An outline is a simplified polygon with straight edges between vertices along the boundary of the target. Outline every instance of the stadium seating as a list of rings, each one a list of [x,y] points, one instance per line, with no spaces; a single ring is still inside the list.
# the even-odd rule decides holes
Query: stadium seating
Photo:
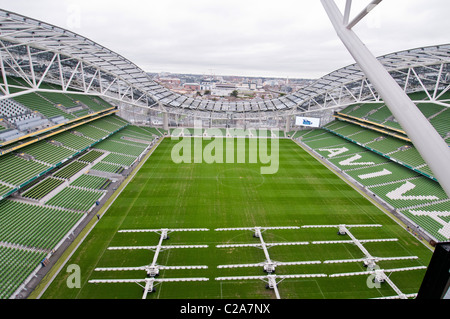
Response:
[[[108,173],[120,173],[123,169],[132,165],[137,159],[140,154],[151,144],[154,139],[154,135],[146,130],[141,130],[141,128],[132,126],[126,128],[115,134],[111,137],[95,145],[95,149],[104,152],[110,152],[103,159],[91,168],[95,170]]]
[[[111,107],[113,106],[109,105],[104,101],[103,100],[80,94],[70,93],[65,94],[74,101],[76,102],[78,101],[87,106],[88,108],[94,112],[102,111],[103,110]]]
[[[0,202],[0,219],[2,227],[1,236],[1,242],[14,244],[32,248],[32,247],[47,251],[51,250],[84,215],[66,210],[52,208],[45,206],[33,205],[7,199]]]
[[[122,171],[123,169],[123,167],[119,165],[108,163],[102,162],[100,162],[96,164],[90,169],[105,172],[114,173],[118,173]]]
[[[109,185],[110,181],[109,179],[97,176],[89,175],[84,175],[86,174],[79,176],[76,180],[71,183],[70,186],[82,188],[86,189],[90,189],[99,190],[104,189]]]
[[[22,95],[14,97],[13,99],[33,111],[39,112],[41,114],[50,119],[54,117],[61,116],[68,120],[74,119],[75,117],[68,113],[63,111],[57,107],[51,102],[47,100],[43,97],[36,93],[33,92]]]
[[[72,93],[42,92],[34,93],[30,93],[16,97],[13,100],[20,103],[27,108],[40,113],[49,118],[57,116],[63,116],[67,119],[73,119],[77,117],[72,112],[73,109],[82,106],[84,112],[78,116],[86,115],[86,112],[97,112],[114,107],[99,97],[88,96],[74,92]],[[44,89],[63,90],[59,85],[46,83],[41,83],[40,88]],[[27,87],[29,85],[21,79],[14,77],[8,77],[9,82]],[[12,93],[20,91],[18,88],[11,88]]]
[[[378,165],[374,165],[367,167],[351,169],[346,170],[346,173],[357,181],[366,186],[370,186],[386,184],[393,182],[406,180],[420,176],[419,174],[405,167],[392,162],[388,162]]]
[[[448,108],[436,116],[430,119],[430,122],[436,129],[441,136],[446,137],[447,135],[450,131],[450,111]]]
[[[36,267],[37,264],[43,260],[47,253],[38,250],[38,251],[19,249],[12,247],[6,247],[0,246],[0,259],[2,262],[0,269],[0,276],[3,280],[0,280],[0,299],[5,299],[10,297],[21,283],[29,276]]]
[[[61,169],[54,173],[53,176],[64,179],[69,179],[80,171],[87,166],[87,164],[82,162],[76,161],[74,161],[69,164]]]
[[[352,105],[337,113],[337,114],[345,117],[349,116],[354,119],[378,124],[378,125],[393,129],[403,130],[399,123],[395,119],[386,105],[374,104],[365,104],[363,105]],[[450,111],[444,106],[438,104],[427,102],[416,102],[418,108],[430,122],[444,139],[450,131]],[[422,93],[411,93],[412,98],[423,97]],[[450,94],[446,92],[441,99],[448,99]]]
[[[309,147],[317,154],[357,182],[411,221],[438,241],[448,241],[450,237],[450,231],[446,225],[450,222],[450,200],[437,182],[423,174],[429,167],[421,165],[418,170],[411,168],[423,162],[414,148],[391,151],[400,145],[405,145],[404,141],[396,142],[394,138],[390,137],[375,147],[379,151],[368,149],[375,144],[364,139],[365,143],[361,143],[361,133],[352,134],[355,130],[346,126],[355,124],[333,121],[321,129],[307,130],[296,140]],[[411,166],[399,163],[394,158],[408,162]],[[338,132],[352,133],[347,137],[338,134]],[[380,151],[392,152],[389,156]]]
[[[145,127],[142,126],[138,128],[142,131],[146,131],[144,132],[150,133],[156,136],[163,136],[163,132],[162,134],[157,128],[148,127]]]
[[[66,131],[62,133],[61,133],[56,136],[53,137],[53,140],[60,143],[64,146],[72,150],[76,151],[80,151],[90,146],[93,142],[92,140],[85,137],[76,135],[71,132]]]
[[[44,172],[48,170],[50,167],[32,160],[27,160],[12,154],[5,154],[0,157],[0,164],[2,168],[0,171],[0,181],[17,187]]]
[[[85,125],[75,128],[74,131],[83,135],[83,137],[93,140],[98,140],[104,137],[105,135],[105,131],[100,129],[92,126],[96,124],[92,124],[88,125]]]
[[[50,165],[54,165],[61,162],[63,160],[70,157],[74,152],[64,147],[53,144],[48,141],[40,141],[36,143],[21,149],[21,152],[33,156],[35,160],[41,161]]]
[[[4,100],[0,100],[0,117],[3,118],[12,118],[25,114],[29,112],[26,108],[22,106],[18,103],[10,99],[2,99]]]
[[[93,150],[92,150],[87,153],[79,158],[78,157],[78,161],[89,163],[95,162],[94,161],[98,158],[105,154],[104,153],[99,151]]]
[[[0,184],[0,197],[5,195],[14,190],[14,188],[3,184]]]
[[[68,186],[70,187],[66,187],[48,201],[47,200],[46,205],[51,206],[57,208],[64,208],[77,211],[83,212],[87,212],[104,194],[103,192],[88,190],[81,189]]]
[[[136,158],[137,157],[125,155],[121,154],[111,153],[104,158],[103,158],[102,162],[106,163],[122,165],[123,166],[130,166],[135,162]]]
[[[24,197],[33,199],[38,200],[44,197],[65,182],[63,180],[51,177],[48,177],[38,184],[25,192],[21,195]]]
[[[356,124],[346,122],[336,121],[343,123],[339,125],[345,125],[335,129],[337,124],[329,124],[324,127],[326,130],[346,139],[384,156],[388,158],[396,161],[410,168],[413,168],[425,175],[433,176],[433,174],[424,161],[412,143],[377,131],[373,131],[366,127],[362,127]]]
[[[1,128],[6,132],[8,127],[15,127],[20,119],[39,115],[56,120],[50,125],[56,125],[58,116],[62,126],[69,120],[74,121],[66,125],[71,128],[63,132],[64,126],[48,130],[53,136],[37,138],[31,137],[22,145],[22,141],[9,141],[3,144],[0,155],[0,222],[0,257],[2,261],[0,268],[0,299],[9,298],[23,282],[65,237],[70,230],[85,217],[90,208],[103,197],[111,182],[108,178],[91,175],[82,171],[87,168],[100,167],[119,173],[136,161],[155,139],[163,135],[165,131],[152,128],[131,126],[128,122],[113,114],[105,113],[78,120],[77,117],[114,108],[110,104],[99,98],[75,93],[35,93],[17,96],[13,99],[1,100],[0,109],[3,118]],[[11,82],[23,84],[20,79],[11,79]],[[49,87],[58,88],[55,84],[44,84]],[[106,163],[99,160],[106,159]]]

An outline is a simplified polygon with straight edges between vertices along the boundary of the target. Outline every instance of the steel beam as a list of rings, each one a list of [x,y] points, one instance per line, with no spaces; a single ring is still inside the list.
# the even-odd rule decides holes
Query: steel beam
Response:
[[[450,197],[450,149],[443,139],[422,113],[411,100],[404,91],[352,30],[343,23],[344,19],[339,9],[333,0],[321,0],[322,4],[330,19],[335,29],[337,34],[343,43],[382,98],[397,120],[405,131],[420,154],[432,171],[447,195]]]

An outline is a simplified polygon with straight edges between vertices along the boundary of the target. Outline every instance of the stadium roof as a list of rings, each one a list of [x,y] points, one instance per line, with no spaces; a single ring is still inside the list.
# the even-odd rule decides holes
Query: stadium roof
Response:
[[[158,109],[165,112],[185,114],[214,114],[275,112],[280,115],[289,115],[338,108],[359,102],[378,101],[379,97],[357,64],[347,66],[326,75],[309,85],[291,94],[271,100],[230,101],[213,101],[191,98],[174,92],[157,83],[142,69],[124,57],[93,41],[68,30],[11,12],[0,10],[0,65],[7,75],[21,76],[29,85],[26,90],[42,90],[39,86],[42,81],[53,82],[61,85],[63,91],[73,89],[85,93],[99,95],[136,106]],[[450,43],[392,53],[378,58],[400,85],[410,92],[419,90],[436,91],[429,94],[430,101],[436,98],[438,89],[441,91],[449,89],[450,71],[448,64],[450,57]],[[9,96],[8,84],[4,77],[0,87],[4,98]]]

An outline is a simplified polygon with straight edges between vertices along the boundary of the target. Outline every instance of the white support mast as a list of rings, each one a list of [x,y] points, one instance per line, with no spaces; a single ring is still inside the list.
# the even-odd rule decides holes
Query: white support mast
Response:
[[[369,5],[348,24],[351,2],[353,1],[349,0],[346,3],[345,15],[344,17],[336,4],[334,0],[321,0],[322,4],[328,15],[339,37],[367,77],[376,89],[396,119],[405,131],[420,154],[432,171],[447,195],[450,197],[450,149],[444,140],[398,84],[358,37],[351,29],[372,10],[372,9],[382,1],[378,0],[371,1]]]
[[[265,255],[266,260],[266,264],[264,266],[264,270],[269,273],[271,273],[275,271],[275,265],[273,261],[271,259],[268,251],[267,246],[265,242],[261,233],[261,228],[259,227],[255,227],[255,233],[254,235],[255,237],[260,239],[261,244],[261,248],[262,248]]]

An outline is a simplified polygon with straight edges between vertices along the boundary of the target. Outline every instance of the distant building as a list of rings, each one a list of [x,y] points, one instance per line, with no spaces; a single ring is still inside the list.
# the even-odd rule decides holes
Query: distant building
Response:
[[[185,90],[199,91],[200,89],[200,84],[198,83],[185,83],[183,86]]]
[[[215,88],[216,84],[218,81],[207,79],[206,80],[202,80],[200,84],[200,90],[204,91],[208,90],[211,91]]]
[[[211,94],[217,96],[228,96],[235,90],[237,90],[237,88],[236,84],[229,83],[225,84],[226,83],[222,84],[216,84],[214,88],[211,90]]]
[[[169,88],[175,88],[180,86],[181,80],[178,78],[166,77],[162,77],[157,80],[161,85],[162,85]]]

